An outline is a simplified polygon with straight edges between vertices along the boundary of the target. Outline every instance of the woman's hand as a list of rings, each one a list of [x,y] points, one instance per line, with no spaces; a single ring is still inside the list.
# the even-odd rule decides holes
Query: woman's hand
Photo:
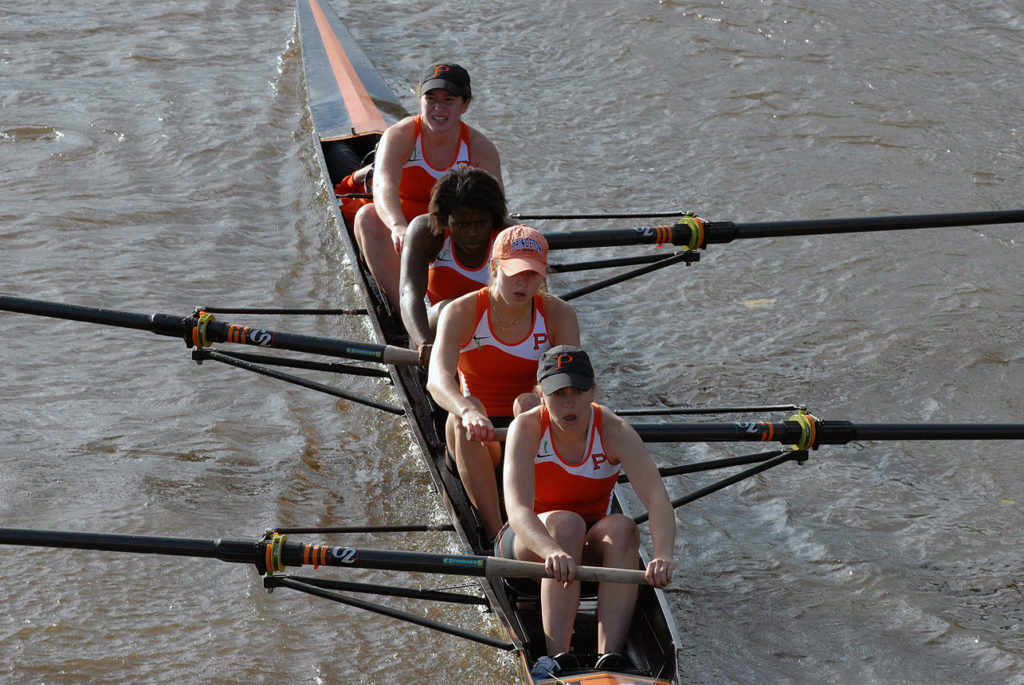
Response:
[[[461,413],[461,419],[462,425],[466,433],[466,437],[469,442],[492,442],[495,438],[495,433],[494,426],[481,407],[474,403],[473,405],[464,409]]]
[[[645,574],[648,583],[652,586],[658,588],[664,588],[671,582],[673,570],[675,566],[674,560],[657,557],[648,562]]]
[[[545,570],[550,577],[561,582],[567,587],[576,579],[576,572],[577,566],[574,558],[563,550],[559,550],[548,555],[545,560]]]
[[[408,228],[407,224],[402,224],[391,227],[391,236],[396,254],[401,256],[406,233]]]
[[[423,343],[416,348],[418,353],[418,362],[421,367],[425,368],[429,368],[430,355],[433,347],[433,343]]]

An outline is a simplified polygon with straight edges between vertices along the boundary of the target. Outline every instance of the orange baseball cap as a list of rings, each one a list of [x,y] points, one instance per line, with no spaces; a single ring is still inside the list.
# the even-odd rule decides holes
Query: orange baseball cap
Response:
[[[502,230],[495,239],[492,249],[492,260],[499,260],[499,265],[506,276],[512,276],[526,270],[534,271],[546,277],[548,244],[543,235],[534,228],[520,224]]]

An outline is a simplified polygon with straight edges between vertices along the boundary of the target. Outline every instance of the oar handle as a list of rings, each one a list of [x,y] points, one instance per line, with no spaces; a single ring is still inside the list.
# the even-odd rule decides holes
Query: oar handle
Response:
[[[548,577],[543,563],[506,559],[498,557],[490,557],[486,563],[486,576],[491,577],[524,578],[542,579]],[[644,572],[640,570],[586,566],[578,566],[576,576],[578,580],[590,582],[605,582],[644,585],[648,584]]]
[[[417,351],[410,349],[389,345],[385,345],[382,355],[382,360],[386,363],[400,365],[415,365],[419,364],[419,355]]]

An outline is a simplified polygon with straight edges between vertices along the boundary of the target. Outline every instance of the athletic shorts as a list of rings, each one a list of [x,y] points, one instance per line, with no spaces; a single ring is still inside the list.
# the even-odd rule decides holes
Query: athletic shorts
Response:
[[[494,556],[507,559],[517,560],[514,550],[515,536],[515,532],[507,521],[500,530],[494,541]],[[596,521],[587,523],[587,532],[596,523]]]
[[[514,549],[515,533],[511,526],[506,522],[500,530],[494,541],[494,556],[507,559],[516,560]]]

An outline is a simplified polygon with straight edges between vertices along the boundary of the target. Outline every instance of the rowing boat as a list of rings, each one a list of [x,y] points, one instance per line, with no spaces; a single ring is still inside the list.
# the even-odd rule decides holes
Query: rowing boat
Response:
[[[324,0],[298,0],[297,7],[302,56],[310,109],[319,145],[318,156],[325,182],[332,188],[346,175],[363,164],[386,127],[407,114],[351,34]],[[642,585],[627,643],[627,654],[637,670],[622,673],[598,672],[585,666],[595,657],[586,653],[596,644],[596,600],[584,598],[576,625],[574,644],[584,666],[577,670],[563,670],[558,676],[582,683],[676,683],[679,638],[663,591]],[[459,539],[467,554],[489,554],[489,542],[457,476],[446,466],[444,444],[445,412],[435,405],[425,390],[423,369],[408,365],[393,365],[390,370],[394,385],[434,485],[453,522]],[[546,652],[540,619],[539,600],[533,587],[525,584],[513,585],[500,578],[485,578],[481,580],[488,603],[510,638],[522,676],[529,682],[535,682],[529,668]],[[401,320],[376,285],[359,253],[350,226],[346,224],[336,202],[331,209],[343,235],[348,261],[354,266],[378,339],[397,347],[409,346]],[[622,497],[616,497],[615,506],[629,515]]]
[[[208,540],[0,528],[0,545],[23,545],[212,558],[255,565],[267,590],[282,586],[427,626],[427,620],[387,612],[351,597],[331,594],[325,588],[491,606],[511,640],[476,640],[515,652],[521,671],[527,667],[538,643],[535,600],[506,587],[500,578],[522,573],[535,579],[542,571],[490,569],[496,558],[483,555],[425,555],[284,542],[285,530],[270,531],[260,540]],[[312,3],[299,2],[299,15],[305,31],[315,25],[325,27],[319,34],[305,35],[310,106],[319,133],[317,158],[325,181],[360,163],[387,124],[405,114],[398,102],[331,12]],[[724,424],[632,424],[646,441],[687,442],[780,442],[795,449],[660,468],[664,476],[751,464],[758,465],[672,502],[677,507],[784,462],[805,461],[817,446],[879,440],[1024,440],[1024,424],[855,424],[845,421],[821,421],[802,413],[784,422],[748,421]],[[190,315],[141,314],[0,295],[0,310],[143,330],[185,340],[194,361],[215,360],[285,380],[285,376],[249,363],[256,355],[233,355],[204,349],[215,343],[233,343],[394,364],[412,364],[416,355],[407,348],[284,333],[215,321],[212,308],[197,309]],[[953,214],[737,224],[725,222],[547,235],[552,248],[665,243],[687,246],[679,258],[654,256],[659,264],[697,261],[704,245],[753,238],[1024,222],[1024,209]],[[371,370],[393,376],[402,405],[373,404],[387,411],[412,417],[411,428],[422,451],[441,497],[452,516],[453,526],[353,527],[300,531],[322,533],[375,533],[401,530],[454,530],[465,549],[477,550],[484,542],[458,485],[438,458],[439,430],[428,397],[422,393],[420,372],[411,367],[404,370]],[[301,565],[384,569],[488,577],[472,597],[437,591],[362,585],[284,575],[284,567]],[[375,304],[371,316],[379,338],[405,344],[397,322],[361,266],[355,250],[345,246],[365,299]],[[675,630],[659,593],[651,593],[660,605],[644,608],[646,620],[664,620],[666,625],[650,628],[632,643],[634,660],[639,650],[650,650]],[[797,409],[791,405],[783,407],[732,407],[689,411],[675,406],[617,411],[621,415],[700,413],[754,413],[769,409]],[[664,651],[665,671],[655,671],[656,656],[640,664],[651,671],[650,677],[629,677],[629,682],[670,682],[680,678],[671,641]],[[569,682],[621,682],[623,674],[578,673],[564,678]],[[338,365],[277,357],[273,360],[295,368],[335,371]],[[293,377],[288,381],[346,398],[343,391]],[[351,314],[355,311],[319,310],[258,310],[263,313]],[[653,263],[616,259],[617,264]],[[339,227],[344,226],[335,209],[332,216]],[[823,668],[820,660],[807,668]]]

